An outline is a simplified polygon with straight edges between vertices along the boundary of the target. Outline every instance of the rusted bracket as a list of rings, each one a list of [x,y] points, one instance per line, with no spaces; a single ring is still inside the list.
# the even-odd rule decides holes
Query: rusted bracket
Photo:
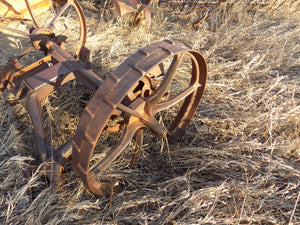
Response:
[[[84,16],[81,8],[76,0],[69,0],[47,26],[40,26],[37,20],[33,19],[34,27],[27,33],[4,27],[0,28],[22,34],[29,37],[34,48],[43,52],[45,57],[26,67],[21,66],[17,58],[11,59],[0,72],[1,78],[1,93],[7,89],[12,92],[29,113],[33,127],[41,162],[47,162],[47,176],[54,183],[59,180],[62,166],[65,159],[72,155],[73,165],[88,190],[101,196],[110,194],[115,186],[115,179],[103,179],[106,170],[125,149],[132,139],[136,138],[137,147],[133,155],[132,166],[136,165],[143,145],[143,130],[148,129],[159,137],[163,137],[181,135],[188,126],[198,107],[205,87],[207,72],[206,62],[201,54],[182,43],[169,40],[165,40],[151,44],[139,50],[127,59],[110,74],[107,79],[103,80],[90,69],[89,58],[89,50],[84,47],[86,40],[86,28]],[[47,144],[41,113],[41,99],[48,95],[62,85],[73,79],[80,80],[89,88],[94,91],[94,95],[83,112],[73,139],[53,150]],[[75,43],[77,47],[76,54],[72,56],[63,46],[68,40],[67,36],[58,35],[53,32],[57,20],[68,7],[75,7],[80,23],[79,40]],[[115,133],[120,133],[120,141],[108,151],[102,160],[97,163],[91,162],[95,147],[102,132]],[[176,88],[171,88],[171,83],[178,79],[177,71],[181,71],[187,63],[190,68],[183,75],[187,80],[182,89]],[[167,111],[176,106],[177,110],[173,114],[171,121],[165,124],[160,122],[157,117],[159,113]],[[114,119],[120,121],[111,124]]]

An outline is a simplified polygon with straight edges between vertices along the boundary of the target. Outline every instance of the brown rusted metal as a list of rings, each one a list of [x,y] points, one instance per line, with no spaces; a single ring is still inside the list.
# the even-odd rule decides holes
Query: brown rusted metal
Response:
[[[193,22],[193,27],[196,28],[204,21],[209,17],[211,17],[211,21],[214,26],[215,24],[215,19],[212,13],[221,5],[228,0],[158,0],[158,6],[169,9],[176,14],[182,13],[189,14],[197,8],[198,8],[197,13],[198,11],[199,16],[197,20]],[[151,17],[150,4],[154,1],[148,0],[112,0],[115,7],[116,15],[120,17],[128,13],[134,12],[134,16],[133,21],[134,25],[142,24],[148,30],[151,23]]]
[[[20,0],[0,0],[0,20],[8,19],[13,20],[27,20],[30,16],[30,12],[28,9],[28,3],[30,3],[30,8],[34,10],[36,9],[40,12],[44,10],[49,8],[51,5],[51,1],[49,0],[32,0],[28,1]]]
[[[128,13],[134,13],[134,17],[133,22],[135,26],[140,25],[141,25],[147,29],[148,29],[151,23],[151,15],[150,6],[151,0],[112,0],[115,8],[115,12],[118,17],[122,17],[124,15]]]
[[[110,165],[127,146],[136,133],[140,136],[140,130],[148,128],[154,132],[158,137],[164,137],[171,135],[181,134],[187,127],[198,107],[204,88],[206,80],[206,64],[201,54],[178,42],[173,42],[168,40],[164,40],[150,45],[138,51],[126,60],[110,74],[112,75],[106,79],[96,92],[93,98],[85,109],[82,116],[73,140],[73,166],[79,174],[85,185],[90,191],[99,195],[107,195],[115,183],[98,181],[97,175],[107,169]],[[124,113],[126,118],[124,128],[123,136],[118,145],[114,148],[96,165],[90,170],[90,163],[93,152],[98,139],[106,124],[114,110],[120,110]],[[122,101],[130,90],[134,89],[136,83],[138,83],[142,78],[151,74],[151,70],[170,58],[173,60],[170,66],[158,76],[163,76],[163,79],[155,90],[149,96],[136,98],[130,105],[122,105]],[[183,91],[173,98],[166,101],[161,101],[168,91],[169,86],[176,72],[180,66],[184,55],[190,58],[192,65],[191,77],[188,85]],[[157,113],[166,109],[179,103],[183,101],[180,110],[169,127],[160,124],[155,117]],[[136,157],[141,153],[137,151],[133,164],[136,164]],[[97,101],[97,105],[93,104]]]
[[[71,152],[71,142],[53,151],[47,145],[45,132],[41,115],[41,102],[42,98],[48,95],[54,90],[65,83],[75,78],[82,80],[92,89],[96,90],[103,81],[87,67],[85,58],[87,54],[84,45],[86,41],[86,27],[85,18],[81,7],[76,0],[69,0],[60,10],[56,16],[51,20],[50,24],[44,26],[40,26],[35,18],[30,5],[27,0],[27,6],[33,22],[33,26],[28,33],[0,25],[0,29],[14,32],[29,37],[34,47],[30,47],[18,56],[10,60],[5,67],[0,70],[1,77],[0,90],[1,94],[6,88],[14,94],[16,98],[25,108],[29,113],[33,126],[38,149],[41,162],[52,161],[52,167],[57,169],[52,169],[49,174],[52,180],[59,178],[59,169],[61,165],[56,163],[62,161],[62,158],[68,157]],[[52,32],[55,27],[57,20],[65,11],[68,7],[73,7],[77,13],[80,25],[79,36],[78,40],[74,43],[77,48],[77,55],[74,56],[60,46],[68,40],[66,35],[62,34],[55,34]],[[45,57],[24,68],[19,62],[18,58],[20,58],[26,53],[34,49],[44,51]]]
[[[165,40],[144,47],[128,58],[118,67],[114,70],[106,80],[102,80],[90,69],[89,58],[89,50],[84,47],[86,39],[86,28],[84,16],[81,8],[76,0],[68,0],[48,25],[42,27],[31,12],[34,27],[28,33],[0,26],[0,29],[16,32],[30,38],[33,47],[20,54],[25,54],[33,48],[44,52],[45,57],[26,67],[21,66],[18,59],[22,56],[11,59],[4,68],[0,70],[1,79],[0,88],[1,93],[7,89],[12,92],[29,113],[33,127],[41,162],[48,162],[47,175],[52,182],[59,180],[62,165],[65,159],[72,155],[73,165],[88,190],[101,196],[109,194],[115,187],[116,179],[103,179],[105,171],[132,140],[136,137],[136,147],[131,166],[135,167],[141,154],[144,130],[149,129],[159,137],[164,138],[168,136],[181,135],[194,115],[199,105],[206,82],[207,69],[205,61],[201,54],[180,42]],[[41,115],[41,99],[65,83],[74,79],[79,79],[95,92],[83,113],[73,139],[54,150],[48,146]],[[53,33],[57,20],[68,7],[75,7],[80,23],[80,37],[75,43],[77,50],[74,56],[63,47],[69,41],[65,31],[61,34]],[[119,143],[108,152],[102,160],[91,168],[91,160],[95,147],[100,136],[103,132],[112,133],[122,133]],[[182,90],[174,93],[170,85],[175,79],[176,73],[187,63],[191,65],[191,70],[183,77],[189,77],[188,81]],[[178,109],[169,125],[161,124],[157,118],[157,114],[177,105]],[[30,11],[30,4],[27,5]]]

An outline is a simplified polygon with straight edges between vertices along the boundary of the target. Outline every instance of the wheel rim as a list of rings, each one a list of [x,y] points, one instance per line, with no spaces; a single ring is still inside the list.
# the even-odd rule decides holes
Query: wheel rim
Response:
[[[165,95],[165,90],[174,76],[172,70],[177,71],[178,67],[176,64],[181,64],[181,55],[187,55],[192,60],[191,79],[190,86],[183,91],[180,97],[169,100],[174,104],[179,101],[183,101],[183,105],[179,111],[180,116],[171,124],[171,130],[175,130],[175,128],[186,129],[189,121],[193,116],[197,109],[205,86],[207,70],[205,61],[201,54],[180,43],[166,40],[149,45],[140,50],[123,62],[99,88],[83,113],[73,140],[73,163],[74,167],[79,174],[87,188],[94,193],[101,195],[109,194],[114,183],[98,181],[96,176],[110,166],[113,161],[121,154],[134,136],[136,132],[142,128],[149,128],[159,136],[164,137],[170,132],[156,120],[155,115],[156,113],[165,109],[168,103],[158,101]],[[116,147],[111,149],[102,160],[90,170],[90,164],[95,146],[107,122],[115,110],[121,110],[124,114],[125,126],[122,137]],[[122,104],[122,101],[131,90],[136,87],[136,84],[152,70],[158,67],[164,60],[170,58],[174,60],[159,88],[152,94],[145,98],[141,97],[134,100],[128,105]],[[183,109],[188,106],[188,113],[183,113]],[[183,123],[178,123],[183,120]]]
[[[28,0],[24,0],[26,4],[28,10],[31,17],[32,27],[29,32],[27,32],[20,30],[4,26],[0,26],[0,30],[5,30],[25,36],[30,38],[33,44],[36,49],[41,50],[39,44],[34,43],[40,38],[39,35],[46,35],[50,37],[51,41],[55,42],[62,47],[64,47],[64,43],[67,43],[71,45],[76,45],[75,50],[71,52],[75,57],[78,56],[81,47],[85,45],[87,36],[87,32],[86,23],[83,11],[79,3],[75,0],[69,0],[60,8],[56,14],[47,25],[43,26],[40,25],[40,21],[36,17]],[[68,9],[71,11],[70,8],[71,8],[75,11],[77,19],[72,19],[78,21],[79,25],[78,30],[72,33],[74,37],[74,33],[78,33],[78,40],[74,41],[67,37],[68,30],[68,26],[64,23],[62,26],[65,26],[60,33],[56,33],[56,29],[58,26],[58,21],[66,14]],[[69,15],[65,15],[65,22],[67,21]]]

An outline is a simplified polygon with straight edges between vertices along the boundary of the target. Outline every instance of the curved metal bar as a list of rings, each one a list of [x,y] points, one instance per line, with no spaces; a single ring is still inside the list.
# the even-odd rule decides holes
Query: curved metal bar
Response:
[[[54,27],[54,25],[56,22],[56,21],[65,11],[73,2],[75,0],[68,0],[67,2],[60,10],[51,21],[47,27],[47,29],[51,30],[52,31]]]
[[[157,104],[166,92],[177,70],[181,63],[183,58],[183,54],[179,53],[180,54],[175,55],[170,66],[164,79],[156,92],[151,96],[149,100],[147,100],[147,103],[151,105],[156,104]]]
[[[98,181],[97,182],[96,177],[99,172],[103,171],[109,167],[112,163],[122,152],[130,142],[134,136],[136,131],[140,128],[140,126],[135,124],[130,124],[125,128],[124,132],[124,136],[123,137],[117,145],[117,147],[113,149],[102,159],[100,163],[97,164],[94,168],[90,170],[89,175],[89,184],[95,194],[100,195],[106,195],[111,193],[109,192],[113,189],[114,183],[113,181],[109,182],[110,181]]]
[[[169,100],[165,101],[161,103],[159,103],[152,108],[154,114],[161,111],[169,108],[175,105],[187,97],[194,92],[197,88],[201,86],[201,85],[197,83],[187,88],[181,93],[175,97]]]
[[[87,34],[87,29],[85,17],[81,6],[80,5],[76,0],[73,0],[73,1],[72,5],[76,6],[74,7],[77,13],[80,23],[80,36],[78,48],[76,54],[76,56],[78,56],[82,46],[84,46],[86,44]]]
[[[120,154],[124,149],[130,142],[135,134],[135,132],[143,125],[140,123],[137,124],[133,123],[129,123],[129,125],[125,127],[124,131],[124,135],[123,137],[117,145],[117,147],[111,150],[95,167],[90,170],[90,180],[95,179],[95,177],[99,172],[103,171],[108,168],[111,164]]]
[[[184,53],[187,55],[191,58],[192,66],[193,69],[190,82],[187,88],[180,93],[176,96],[160,103],[158,103],[160,99],[161,99],[163,95],[162,94],[158,100],[156,101],[154,106],[152,106],[152,112],[153,114],[171,107],[190,95],[191,94],[198,88],[202,86],[199,82],[200,76],[199,65],[195,56],[194,55],[187,52],[188,53]],[[176,67],[172,69],[175,72],[175,68],[177,70],[180,65],[179,63]],[[146,99],[148,105],[153,105],[153,103],[151,103],[151,98],[149,103],[147,100],[148,99]],[[163,94],[167,93],[167,89],[165,89],[163,93]],[[170,68],[173,67],[171,63]],[[159,90],[160,89],[156,90],[159,91]]]
[[[34,24],[36,28],[40,28],[39,27],[38,23],[34,15],[31,7],[28,1],[29,0],[25,0],[26,5],[31,17]]]
[[[67,2],[60,10],[51,21],[47,27],[49,30],[53,31],[56,22],[59,17],[66,11],[68,7],[73,6],[76,11],[79,20],[80,26],[80,33],[79,40],[80,41],[76,42],[77,48],[75,57],[77,57],[79,54],[82,46],[84,46],[86,42],[87,37],[87,33],[86,22],[84,14],[82,8],[79,3],[75,0],[68,0]]]

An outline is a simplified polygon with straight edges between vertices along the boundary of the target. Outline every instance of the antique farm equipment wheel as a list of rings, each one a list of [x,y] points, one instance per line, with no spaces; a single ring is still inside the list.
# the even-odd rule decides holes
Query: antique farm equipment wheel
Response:
[[[0,26],[0,30],[3,30],[28,37],[31,43],[31,45],[16,57],[10,59],[6,66],[0,70],[1,79],[0,88],[0,94],[7,88],[15,95],[17,100],[24,106],[29,113],[33,126],[39,152],[41,162],[50,161],[56,162],[52,165],[57,169],[51,169],[51,173],[50,177],[57,179],[59,177],[60,165],[63,159],[68,157],[71,153],[71,142],[53,151],[48,147],[43,122],[41,116],[41,100],[46,96],[63,84],[75,78],[83,80],[90,88],[95,90],[101,82],[100,78],[91,72],[87,75],[86,71],[89,71],[88,64],[89,51],[84,47],[86,40],[86,24],[84,15],[81,7],[76,0],[70,0],[60,8],[57,8],[57,11],[50,20],[46,25],[42,26],[34,14],[28,0],[25,0],[31,19],[30,31],[28,32],[4,26]],[[68,36],[69,30],[63,19],[70,13],[70,7],[78,22],[77,31],[78,35],[75,35],[75,40],[69,41]],[[34,50],[38,50],[43,52],[45,56],[33,63],[27,66],[23,66],[19,61],[23,56]],[[58,35],[56,31],[61,31]],[[54,160],[55,156],[59,158]]]
[[[165,40],[150,45],[138,51],[117,67],[98,89],[83,113],[73,140],[73,164],[88,189],[94,193],[101,195],[109,194],[114,184],[111,180],[101,181],[101,172],[105,171],[110,165],[120,154],[130,142],[137,132],[137,139],[140,139],[142,134],[141,130],[147,128],[151,130],[159,137],[165,137],[168,135],[174,135],[182,133],[187,127],[198,107],[202,96],[205,84],[207,71],[205,60],[200,53],[191,49],[182,43]],[[108,152],[101,161],[97,163],[90,170],[90,163],[94,149],[100,136],[108,121],[117,109],[124,114],[124,130],[119,143]],[[181,68],[183,63],[189,63],[182,60],[186,57],[189,58],[190,67],[190,74],[184,74],[189,78],[185,87],[173,95],[174,90],[170,90],[170,85],[175,78],[177,73]],[[121,103],[128,93],[139,85],[140,87],[144,86],[143,78],[149,77],[151,86],[146,95],[142,96],[138,95],[128,106]],[[178,111],[168,126],[160,123],[156,117],[158,112],[166,110],[180,103]],[[168,59],[172,59],[167,68],[161,67]],[[158,78],[162,80],[157,84]],[[140,155],[139,150],[135,154]],[[100,177],[96,176],[100,173]]]
[[[75,47],[74,53],[77,57],[82,46],[84,46],[86,42],[86,35],[87,31],[85,17],[82,8],[76,0],[68,0],[64,5],[60,6],[56,6],[54,12],[51,8],[47,12],[43,12],[43,14],[49,13],[50,20],[41,19],[45,24],[40,24],[40,19],[34,13],[29,0],[24,0],[30,19],[31,25],[27,25],[31,27],[29,32],[24,31],[17,29],[11,28],[7,26],[0,26],[0,30],[5,30],[28,37],[30,38],[33,45],[37,50],[47,51],[49,49],[43,45],[42,38],[47,38],[58,45],[62,47],[67,44],[76,46]],[[74,33],[77,33],[78,35],[73,34],[70,38],[70,31],[69,27],[66,23],[67,20],[71,20],[71,19],[67,17],[71,17],[72,16],[72,27],[75,27]],[[2,20],[11,20],[5,17],[1,17]],[[74,25],[74,22],[79,24],[78,26]],[[73,15],[71,15],[71,10],[73,10]],[[77,37],[74,41],[73,36]],[[29,49],[24,52],[28,53]],[[28,21],[28,18],[23,22]],[[45,56],[47,53],[45,51]]]
[[[152,131],[157,137],[164,138],[182,135],[198,108],[206,82],[207,70],[206,64],[202,55],[185,44],[175,41],[165,40],[144,47],[128,58],[109,75],[107,79],[103,80],[91,70],[89,60],[89,50],[84,47],[86,40],[86,29],[85,18],[81,8],[76,0],[68,0],[45,26],[40,26],[40,20],[36,18],[27,0],[25,0],[33,24],[29,33],[0,25],[0,29],[19,34],[30,38],[32,46],[25,50],[16,57],[10,59],[6,66],[0,69],[1,80],[0,91],[10,90],[29,113],[33,127],[41,162],[46,162],[46,173],[49,179],[54,183],[59,180],[62,166],[65,159],[72,155],[73,165],[79,174],[88,190],[99,195],[105,195],[110,194],[116,180],[106,175],[107,170],[135,137],[137,146],[133,155],[132,166],[136,165],[140,155],[143,142],[143,134],[145,129]],[[80,81],[93,91],[94,95],[83,112],[73,139],[56,148],[48,146],[41,114],[41,100],[62,85],[73,79]],[[68,25],[63,22],[71,7],[75,11],[78,23],[77,32],[75,39],[70,41]],[[27,67],[20,64],[19,59],[32,50],[38,50],[44,53],[43,57]],[[102,136],[106,136],[108,141],[102,140]],[[109,147],[103,152],[105,144]]]

